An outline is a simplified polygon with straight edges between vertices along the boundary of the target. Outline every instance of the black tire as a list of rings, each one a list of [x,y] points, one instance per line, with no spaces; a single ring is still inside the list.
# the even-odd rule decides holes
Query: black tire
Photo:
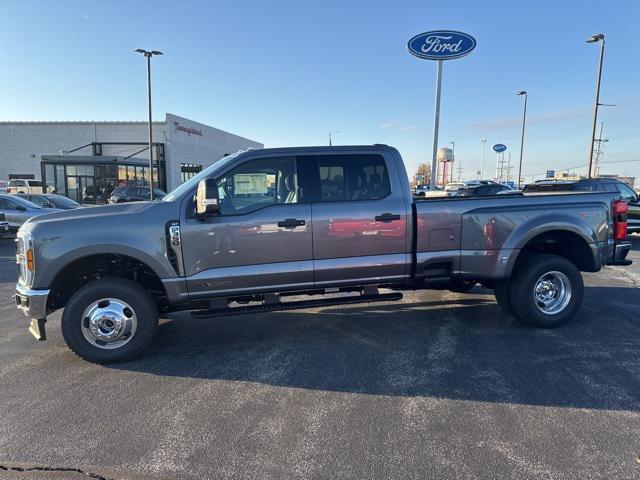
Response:
[[[156,305],[149,293],[136,283],[126,279],[116,278],[98,280],[88,284],[81,288],[71,297],[64,310],[61,323],[63,337],[69,348],[82,358],[93,363],[104,364],[125,361],[133,358],[141,353],[152,341],[158,325],[158,313]],[[136,321],[135,333],[124,337],[120,342],[125,342],[122,346],[109,349],[95,345],[88,340],[83,332],[87,330],[89,317],[83,318],[83,314],[88,307],[102,299],[110,298],[128,304]],[[97,343],[108,344],[99,340],[93,340]],[[108,306],[110,302],[103,302]]]
[[[473,281],[457,280],[449,289],[450,291],[458,293],[464,293],[472,289],[477,283],[478,282]]]
[[[498,304],[504,312],[506,314],[513,317],[517,317],[517,316],[511,303],[510,294],[510,288],[511,282],[508,280],[501,280],[495,282],[494,287],[494,293],[496,300]]]
[[[579,270],[572,262],[560,256],[545,254],[533,254],[517,265],[510,288],[510,296],[511,304],[517,317],[525,323],[534,326],[542,328],[555,328],[565,324],[573,318],[581,307],[584,291],[583,279]],[[546,313],[539,308],[535,297],[536,285],[545,274],[549,274],[552,279],[559,276],[565,278],[561,281],[567,284],[571,290],[569,298],[558,293],[557,295],[566,299],[566,304],[561,302],[564,306],[556,312]]]

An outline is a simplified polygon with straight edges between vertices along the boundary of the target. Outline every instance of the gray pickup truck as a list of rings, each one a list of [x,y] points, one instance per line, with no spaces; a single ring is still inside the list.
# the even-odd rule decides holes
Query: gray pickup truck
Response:
[[[153,339],[159,315],[184,309],[202,317],[362,302],[400,300],[402,290],[427,288],[465,290],[478,283],[494,290],[497,301],[506,312],[535,327],[557,327],[575,316],[584,297],[581,271],[596,272],[608,264],[626,265],[630,245],[626,240],[626,203],[614,192],[545,195],[501,195],[486,197],[413,198],[402,158],[396,149],[376,144],[371,146],[286,148],[251,150],[227,156],[174,190],[161,201],[132,203],[66,211],[31,220],[21,227],[16,238],[19,275],[15,298],[18,307],[31,319],[30,330],[38,339],[44,339],[47,314],[64,307],[61,325],[65,341],[73,351],[86,360],[99,363],[122,361],[140,354]]]

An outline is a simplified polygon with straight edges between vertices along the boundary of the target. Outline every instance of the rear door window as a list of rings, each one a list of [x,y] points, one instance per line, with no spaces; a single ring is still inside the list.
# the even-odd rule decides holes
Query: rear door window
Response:
[[[375,200],[388,196],[391,192],[390,179],[383,156],[377,155],[321,155],[317,157],[316,182],[312,182],[315,186],[313,198],[317,202],[335,202]]]
[[[619,186],[622,198],[622,199],[627,201],[628,202],[634,202],[638,199],[637,195],[634,190],[633,190],[625,184],[620,184]]]

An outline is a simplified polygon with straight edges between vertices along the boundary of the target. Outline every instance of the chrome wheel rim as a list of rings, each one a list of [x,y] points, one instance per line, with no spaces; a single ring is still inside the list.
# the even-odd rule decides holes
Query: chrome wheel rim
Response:
[[[137,328],[137,318],[134,310],[128,303],[122,300],[114,298],[104,298],[91,303],[84,311],[82,317],[81,329],[86,340],[94,346],[103,349],[114,349],[119,348],[127,344],[133,337]]]
[[[567,306],[571,300],[572,292],[571,283],[568,277],[564,273],[557,271],[550,271],[540,276],[535,285],[533,295],[535,304],[539,311],[547,315],[553,315],[562,312]]]

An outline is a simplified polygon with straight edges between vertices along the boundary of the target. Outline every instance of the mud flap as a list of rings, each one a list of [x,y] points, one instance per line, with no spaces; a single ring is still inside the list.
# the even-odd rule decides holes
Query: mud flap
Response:
[[[29,326],[29,331],[37,340],[42,341],[46,341],[46,331],[45,327],[46,319],[32,319]]]

